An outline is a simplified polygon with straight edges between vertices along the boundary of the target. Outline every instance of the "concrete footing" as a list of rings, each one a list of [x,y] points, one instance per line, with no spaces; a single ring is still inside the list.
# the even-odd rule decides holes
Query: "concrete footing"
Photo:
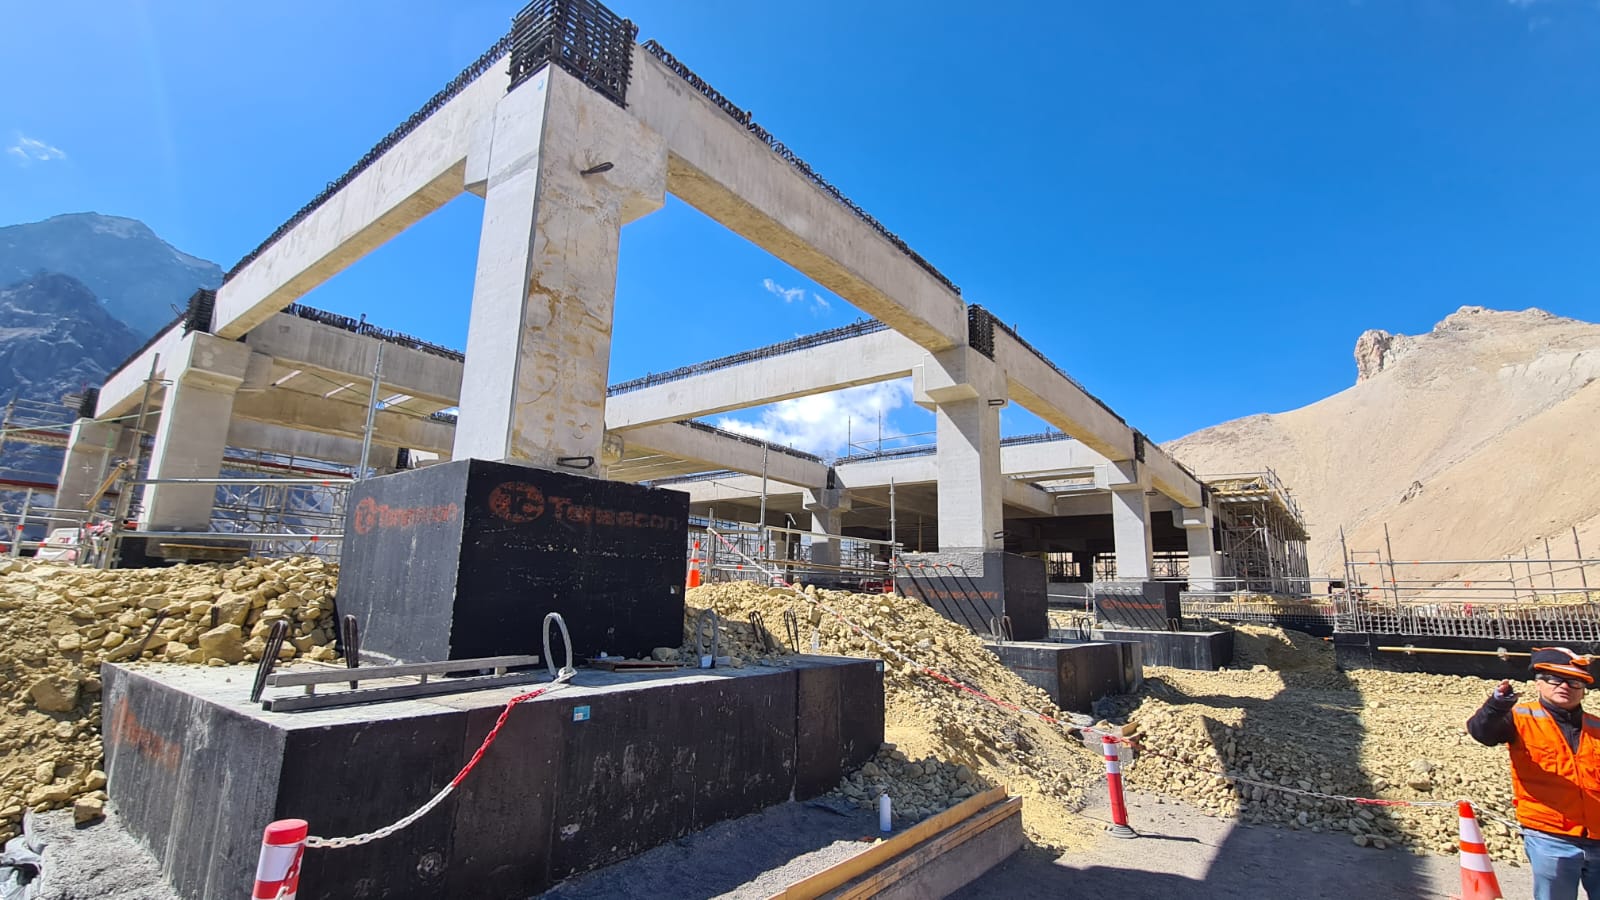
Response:
[[[1213,672],[1232,663],[1234,649],[1234,633],[1230,630],[1205,632],[1183,632],[1098,629],[1093,633],[1096,638],[1109,641],[1127,641],[1140,643],[1143,664]]]
[[[1041,560],[1000,552],[973,549],[902,555],[904,566],[896,575],[896,591],[903,596],[919,599],[945,617],[980,634],[990,634],[992,621],[1003,616],[1011,618],[1011,638],[1019,642],[1045,639],[1049,630],[1045,571]]]
[[[374,662],[414,662],[538,653],[546,613],[561,612],[569,628],[579,658],[600,655],[644,656],[656,648],[682,642],[687,500],[684,493],[482,460],[458,460],[360,482],[351,490],[337,604],[339,613],[358,618],[362,656]]]
[[[1060,709],[1085,713],[1091,712],[1094,701],[1104,696],[1134,692],[1142,682],[1142,657],[1140,644],[1134,642],[991,642],[986,645],[1005,665],[1025,681],[1045,691]]]
[[[1600,654],[1600,642],[1526,641],[1410,635],[1387,633],[1335,633],[1333,637],[1336,663],[1340,669],[1368,668],[1394,671],[1473,676],[1491,679],[1525,679],[1529,677],[1530,653],[1533,648],[1558,644],[1581,654]]]
[[[515,707],[493,747],[452,795],[410,827],[364,846],[306,852],[300,898],[526,898],[570,874],[611,863],[704,826],[788,800],[818,796],[878,750],[883,736],[882,674],[876,661],[802,656],[791,666],[625,675],[584,670],[572,686]],[[175,891],[187,900],[232,900],[249,895],[263,826],[278,818],[305,818],[313,834],[328,837],[368,833],[413,812],[449,782],[480,744],[508,700],[528,686],[322,711],[270,713],[247,701],[251,678],[243,669],[104,665],[103,729],[110,795],[130,831],[156,856]]]

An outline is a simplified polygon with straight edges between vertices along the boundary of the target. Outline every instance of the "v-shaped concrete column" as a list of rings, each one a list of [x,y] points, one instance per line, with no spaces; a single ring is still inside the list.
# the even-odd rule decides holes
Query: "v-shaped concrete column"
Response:
[[[548,67],[504,96],[471,147],[466,175],[468,189],[483,192],[485,203],[453,457],[498,460],[600,476],[619,240],[621,226],[661,207],[666,192],[667,153],[663,140],[623,110],[558,68]]]

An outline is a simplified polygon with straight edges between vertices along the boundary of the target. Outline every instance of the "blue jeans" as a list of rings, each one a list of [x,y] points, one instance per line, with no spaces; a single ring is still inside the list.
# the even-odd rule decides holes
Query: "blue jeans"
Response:
[[[1600,841],[1577,837],[1556,836],[1524,828],[1522,833],[1526,852],[1530,860],[1534,878],[1534,900],[1577,900],[1580,882],[1589,900],[1600,900]]]

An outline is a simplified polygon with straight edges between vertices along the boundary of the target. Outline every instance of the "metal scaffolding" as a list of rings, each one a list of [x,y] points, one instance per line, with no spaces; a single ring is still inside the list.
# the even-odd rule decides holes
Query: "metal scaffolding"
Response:
[[[1220,569],[1217,580],[1233,585],[1236,591],[1277,596],[1305,595],[1309,572],[1305,543],[1308,537],[1302,513],[1291,494],[1271,468],[1261,472],[1225,474],[1201,478],[1217,504]]]

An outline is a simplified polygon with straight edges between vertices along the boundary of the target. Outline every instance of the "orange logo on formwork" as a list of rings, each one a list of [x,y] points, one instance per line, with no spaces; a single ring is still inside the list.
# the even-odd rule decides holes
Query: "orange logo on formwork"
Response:
[[[127,699],[125,695],[117,700],[110,735],[112,746],[125,747],[136,751],[169,772],[176,771],[182,755],[178,745],[143,727],[128,707]]]
[[[549,512],[553,519],[566,524],[651,529],[672,529],[680,520],[657,514],[613,509],[578,503],[569,497],[551,495],[547,497],[537,486],[524,482],[512,481],[500,484],[491,492],[488,502],[490,512],[498,518],[516,524],[530,522]]]
[[[494,488],[489,497],[489,509],[497,517],[512,523],[523,523],[532,521],[540,517],[545,511],[545,498],[537,486],[524,482],[512,481],[503,483]]]
[[[456,520],[460,508],[454,503],[429,507],[398,508],[380,504],[374,498],[366,497],[358,503],[354,513],[353,526],[357,534],[366,534],[375,529],[410,528],[422,525],[444,523]]]

